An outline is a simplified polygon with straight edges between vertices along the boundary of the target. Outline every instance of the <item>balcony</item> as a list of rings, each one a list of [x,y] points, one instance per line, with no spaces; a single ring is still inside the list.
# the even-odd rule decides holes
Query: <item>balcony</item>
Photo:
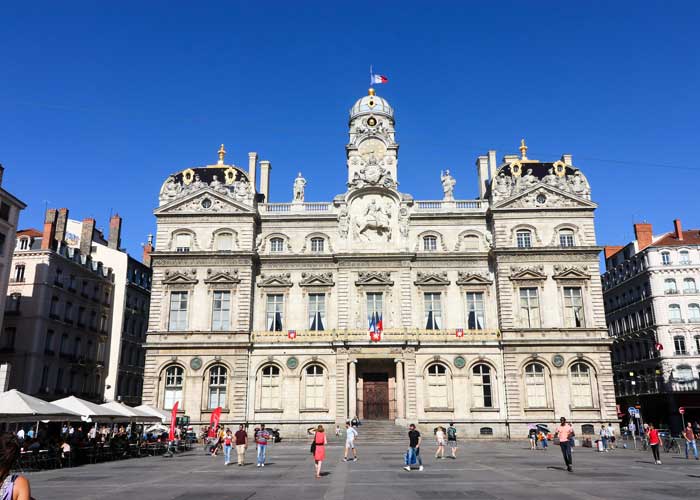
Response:
[[[12,284],[13,283],[23,283],[26,281],[24,277],[19,278],[15,277],[14,278],[10,278],[9,282]]]
[[[668,289],[663,292],[667,295],[678,295],[679,293],[680,292],[676,289]]]
[[[323,331],[295,330],[296,334],[294,339],[289,338],[287,330],[281,332],[267,331],[257,331],[251,333],[251,341],[258,343],[326,343],[345,342],[375,344],[380,345],[384,343],[461,343],[494,342],[500,340],[500,332],[496,330],[464,330],[463,336],[457,337],[455,329],[444,330],[392,329],[386,329],[382,332],[380,341],[376,342],[371,341],[370,335],[366,329],[359,330],[329,330]]]

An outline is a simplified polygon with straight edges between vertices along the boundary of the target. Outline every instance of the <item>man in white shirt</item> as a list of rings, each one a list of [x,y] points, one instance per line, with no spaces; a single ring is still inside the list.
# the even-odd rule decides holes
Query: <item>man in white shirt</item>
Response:
[[[25,438],[25,432],[23,428],[20,428],[17,432],[17,437],[19,441],[23,441]]]
[[[346,422],[346,439],[344,455],[343,461],[348,461],[348,453],[351,449],[353,456],[352,461],[357,461],[357,454],[356,449],[354,444],[355,438],[359,435],[355,427],[351,426],[350,422]]]
[[[615,441],[616,441],[613,424],[609,422],[608,427],[608,445],[609,449],[615,449]]]

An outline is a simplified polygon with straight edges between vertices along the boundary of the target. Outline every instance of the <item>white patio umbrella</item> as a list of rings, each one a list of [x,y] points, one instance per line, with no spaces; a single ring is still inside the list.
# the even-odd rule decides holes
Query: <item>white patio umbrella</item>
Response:
[[[171,412],[148,405],[142,403],[142,405],[135,407],[135,409],[151,415],[157,416],[161,419],[162,423],[166,424],[170,423],[171,419]]]
[[[126,416],[119,412],[109,409],[97,404],[72,396],[70,396],[53,402],[54,405],[59,406],[70,411],[80,414],[84,420],[107,422],[122,422],[130,420]]]
[[[67,409],[28,395],[14,389],[0,393],[0,421],[10,423],[16,423],[37,421],[68,420],[80,420],[80,414]]]
[[[119,413],[129,418],[129,421],[144,423],[149,422],[160,422],[161,418],[158,416],[152,415],[115,401],[112,401],[99,406]]]

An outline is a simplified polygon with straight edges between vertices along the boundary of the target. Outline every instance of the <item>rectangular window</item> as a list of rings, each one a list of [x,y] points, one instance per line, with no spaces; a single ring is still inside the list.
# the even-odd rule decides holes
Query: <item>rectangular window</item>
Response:
[[[579,287],[564,287],[564,317],[565,327],[570,328],[584,327],[584,313],[582,293],[582,289]]]
[[[71,302],[67,302],[65,306],[64,313],[64,320],[67,322],[72,323],[73,319],[73,315],[72,310],[73,306]]]
[[[23,238],[19,240],[19,250],[28,250],[29,248],[30,239],[28,238]]]
[[[661,257],[662,255],[662,264],[665,265],[670,265],[671,263],[671,257],[669,252],[662,252]]]
[[[266,327],[268,331],[283,331],[284,300],[284,296],[281,294],[269,294],[267,297],[266,320]]]
[[[15,267],[13,281],[16,282],[24,282],[25,280],[25,265],[16,265]]]
[[[530,231],[517,231],[516,235],[517,248],[531,248],[531,235]]]
[[[426,330],[438,330],[442,328],[441,305],[441,293],[424,293],[425,325]]]
[[[229,291],[213,291],[213,305],[212,326],[212,330],[222,331],[223,330],[230,330],[230,322],[231,300]]]
[[[176,252],[185,253],[190,252],[190,243],[191,239],[189,234],[177,234],[176,237]]]
[[[484,301],[482,292],[466,292],[467,312],[467,328],[471,330],[481,329],[485,329]]]
[[[44,349],[45,354],[53,354],[54,335],[54,331],[52,330],[47,330]]]
[[[537,288],[522,288],[519,290],[520,304],[520,326],[527,328],[536,328],[540,327],[540,309]]]
[[[367,319],[368,325],[376,324],[380,321],[384,322],[383,321],[383,293],[379,292],[370,292],[366,294],[367,306]]]
[[[169,331],[183,331],[187,329],[188,292],[184,291],[179,291],[177,292],[171,292],[169,314]]]
[[[217,246],[217,250],[222,251],[229,251],[233,249],[233,233],[221,233],[216,236]]]
[[[316,331],[321,331],[325,330],[326,319],[325,304],[325,294],[321,293],[316,293],[312,294],[309,294],[308,305],[308,314],[309,330]]]
[[[320,238],[312,238],[311,241],[311,251],[314,252],[323,252],[324,250],[324,239]]]
[[[54,284],[60,287],[63,287],[63,274],[61,269],[56,269],[55,273],[55,277]]]
[[[10,217],[10,213],[11,209],[10,205],[4,202],[0,202],[0,219],[7,221],[9,221]]]
[[[686,347],[685,338],[681,336],[678,336],[674,337],[674,342],[675,354],[678,355],[685,355],[687,354]]]
[[[563,230],[559,232],[560,246],[565,247],[573,247],[575,244],[574,235],[573,231],[569,230]]]

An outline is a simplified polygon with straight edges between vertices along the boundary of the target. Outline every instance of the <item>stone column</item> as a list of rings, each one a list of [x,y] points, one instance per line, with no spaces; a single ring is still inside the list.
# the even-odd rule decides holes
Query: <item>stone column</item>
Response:
[[[349,362],[348,379],[348,419],[352,419],[357,413],[357,383],[356,368],[357,360],[352,360]]]
[[[404,382],[403,365],[403,361],[399,359],[395,360],[396,368],[396,385],[397,419],[405,419],[405,391]]]

